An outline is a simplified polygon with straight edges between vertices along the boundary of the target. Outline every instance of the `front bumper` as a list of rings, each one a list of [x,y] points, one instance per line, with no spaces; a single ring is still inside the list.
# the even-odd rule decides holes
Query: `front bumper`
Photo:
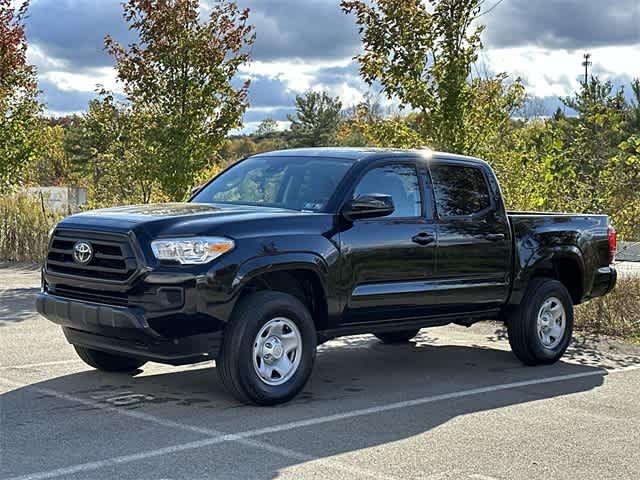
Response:
[[[220,349],[222,338],[222,330],[172,338],[164,337],[151,327],[145,318],[141,309],[108,305],[61,297],[44,292],[39,294],[36,300],[36,309],[43,316],[53,322],[62,326],[67,340],[72,344],[156,362],[178,365],[198,362],[217,357]]]

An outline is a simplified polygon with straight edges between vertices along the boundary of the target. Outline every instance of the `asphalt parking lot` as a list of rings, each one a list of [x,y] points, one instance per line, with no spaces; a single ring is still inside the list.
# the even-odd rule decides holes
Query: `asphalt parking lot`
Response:
[[[135,377],[95,372],[78,360],[58,328],[36,315],[32,304],[39,285],[37,269],[0,265],[0,479],[60,479],[321,479],[364,478],[389,479],[565,479],[640,478],[640,348],[612,340],[578,336],[563,362],[547,367],[523,367],[511,354],[503,331],[497,323],[423,330],[415,342],[397,346],[383,345],[371,336],[354,336],[330,342],[320,348],[313,377],[301,395],[288,404],[272,408],[240,406],[224,392],[212,363],[180,368],[147,363]]]

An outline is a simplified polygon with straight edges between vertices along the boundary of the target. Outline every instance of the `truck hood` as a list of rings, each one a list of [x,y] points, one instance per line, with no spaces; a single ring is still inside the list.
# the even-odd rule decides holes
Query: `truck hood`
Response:
[[[172,234],[178,235],[197,234],[209,234],[218,227],[239,221],[264,220],[272,218],[293,217],[298,217],[312,214],[291,210],[267,207],[239,205],[191,203],[167,203],[159,204],[138,205],[94,210],[70,216],[59,223],[59,227],[79,228],[123,232],[144,230],[146,234],[153,236]]]
[[[78,214],[73,216],[75,218],[96,217],[107,218],[115,218],[129,222],[138,223],[160,218],[172,218],[203,215],[208,216],[218,216],[259,213],[266,214],[277,212],[292,212],[292,210],[286,210],[273,208],[254,206],[222,204],[187,203],[159,203],[157,204],[148,204],[118,207],[94,210]]]

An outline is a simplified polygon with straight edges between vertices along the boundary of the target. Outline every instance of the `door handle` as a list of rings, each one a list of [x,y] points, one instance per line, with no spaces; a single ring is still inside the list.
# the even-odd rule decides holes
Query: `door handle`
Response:
[[[501,233],[499,234],[486,234],[484,238],[490,241],[496,242],[498,241],[502,241],[505,239],[505,235]]]
[[[426,232],[421,232],[412,237],[412,241],[420,245],[427,245],[433,242],[435,239],[434,235],[431,234]]]

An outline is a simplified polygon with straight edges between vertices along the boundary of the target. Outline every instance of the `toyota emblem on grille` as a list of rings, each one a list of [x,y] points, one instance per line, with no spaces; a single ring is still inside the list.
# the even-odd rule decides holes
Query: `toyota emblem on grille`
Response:
[[[92,245],[84,241],[80,241],[74,244],[73,251],[73,259],[78,263],[85,265],[89,263],[93,257],[93,250]]]

